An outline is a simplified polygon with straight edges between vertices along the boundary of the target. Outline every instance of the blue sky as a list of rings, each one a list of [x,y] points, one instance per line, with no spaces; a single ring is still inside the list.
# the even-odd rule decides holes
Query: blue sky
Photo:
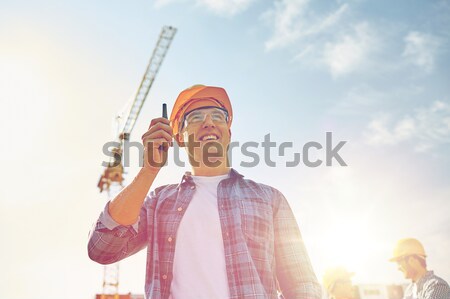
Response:
[[[238,0],[80,1],[0,1],[0,126],[4,128],[0,159],[3,169],[0,196],[0,225],[3,238],[0,255],[2,265],[0,298],[11,299],[58,298],[89,298],[101,290],[102,267],[90,261],[86,253],[87,233],[107,200],[95,188],[105,158],[101,151],[103,144],[113,138],[113,119],[135,92],[163,25],[176,26],[178,31],[133,132],[132,139],[137,142],[152,118],[159,116],[163,100],[171,107],[180,90],[197,83],[222,86],[228,91],[234,107],[233,140],[262,142],[267,133],[275,142],[291,141],[296,153],[309,141],[325,142],[325,132],[333,132],[333,142],[348,141],[340,153],[349,166],[285,167],[286,158],[273,156],[277,163],[275,169],[263,164],[253,168],[240,168],[241,154],[233,155],[236,169],[251,179],[272,185],[284,193],[295,212],[319,279],[327,267],[342,263],[354,271],[356,283],[404,283],[401,274],[387,260],[397,239],[410,236],[419,238],[428,250],[430,268],[445,279],[450,280],[448,253],[450,246],[450,208],[449,161],[450,126],[449,47],[450,1],[317,1],[295,0],[274,1]],[[121,263],[121,292],[143,293],[145,253],[140,253]],[[177,182],[184,170],[171,165],[162,171],[155,185]],[[126,176],[131,179],[138,170],[135,159]],[[316,157],[323,159],[324,151],[319,151]]]

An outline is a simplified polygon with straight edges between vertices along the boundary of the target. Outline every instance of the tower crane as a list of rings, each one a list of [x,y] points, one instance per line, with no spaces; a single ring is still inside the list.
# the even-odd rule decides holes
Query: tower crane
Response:
[[[129,140],[130,134],[133,129],[142,107],[161,65],[169,48],[177,30],[176,28],[169,26],[164,26],[161,32],[155,48],[138,89],[135,95],[133,103],[130,109],[123,128],[120,130],[118,138],[120,145],[112,150],[113,156],[111,160],[101,176],[97,185],[102,193],[104,190],[109,191],[112,182],[119,182],[122,186],[124,169],[121,159],[123,145],[124,141]]]
[[[100,190],[100,192],[107,191],[109,200],[113,198],[123,187],[124,173],[124,168],[121,160],[124,142],[129,140],[131,133],[151,87],[170,46],[177,29],[170,26],[164,26],[161,31],[160,35],[140,84],[134,96],[134,99],[130,109],[127,114],[123,127],[118,129],[118,146],[112,150],[113,156],[106,167],[98,182],[97,186]],[[103,290],[102,294],[95,296],[101,299],[118,299],[122,297],[119,293],[118,289],[119,283],[119,263],[104,266]]]

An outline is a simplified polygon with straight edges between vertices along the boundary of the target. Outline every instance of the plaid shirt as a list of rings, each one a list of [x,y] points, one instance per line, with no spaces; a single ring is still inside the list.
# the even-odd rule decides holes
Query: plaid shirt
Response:
[[[406,289],[404,295],[404,299],[450,299],[450,288],[447,282],[441,278],[435,275],[433,271],[427,271],[427,273],[415,283],[411,283]]]
[[[245,179],[232,168],[228,178],[221,181],[218,186],[218,207],[224,245],[227,276],[231,299],[250,298],[271,299],[278,298],[277,290],[281,291],[284,298],[321,299],[321,288],[314,273],[297,224],[291,209],[283,195],[274,188]],[[100,216],[95,227],[91,232],[88,247],[88,252],[91,259],[102,264],[107,264],[119,261],[139,251],[147,246],[147,257],[145,290],[146,298],[167,299],[170,294],[177,229],[185,211],[191,201],[195,188],[192,178],[187,172],[179,185],[168,185],[158,188],[147,196],[140,213],[139,222],[132,226],[122,226],[115,222],[108,213],[108,204]]]

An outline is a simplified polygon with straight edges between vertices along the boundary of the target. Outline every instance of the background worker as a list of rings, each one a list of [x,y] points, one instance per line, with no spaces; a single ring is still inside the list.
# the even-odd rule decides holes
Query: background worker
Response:
[[[149,299],[276,299],[280,289],[285,299],[321,299],[321,289],[314,273],[299,229],[292,211],[283,195],[277,189],[250,180],[229,167],[227,153],[231,135],[232,109],[226,90],[219,87],[197,85],[182,91],[175,102],[170,119],[159,118],[153,119],[147,132],[142,136],[146,159],[142,168],[133,181],[106,206],[91,234],[88,246],[89,258],[103,264],[109,264],[123,259],[147,247],[147,254],[145,296]],[[162,167],[167,143],[172,143],[172,135],[179,144],[184,144],[188,153],[192,171],[175,180],[181,183],[162,186],[147,195],[152,184]]]
[[[333,299],[351,299],[355,298],[355,293],[351,278],[355,273],[348,272],[346,268],[342,267],[334,267],[328,269],[325,273],[323,277],[323,285],[327,292],[328,298]]]
[[[411,238],[406,238],[398,241],[393,251],[393,257],[389,260],[392,262],[396,262],[399,270],[403,273],[405,278],[411,280],[411,282],[406,289],[404,293],[404,299],[450,299],[450,289],[448,283],[441,278],[435,275],[433,271],[427,271],[426,254],[423,245],[417,239]]]

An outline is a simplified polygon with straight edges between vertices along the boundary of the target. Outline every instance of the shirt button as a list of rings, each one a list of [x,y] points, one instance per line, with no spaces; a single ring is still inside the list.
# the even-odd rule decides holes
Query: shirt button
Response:
[[[172,242],[172,237],[169,237],[168,240],[168,242]]]
[[[180,207],[176,209],[179,211],[182,211],[182,207]]]
[[[167,275],[163,274],[165,275],[162,275],[162,277],[164,280],[167,279]]]

